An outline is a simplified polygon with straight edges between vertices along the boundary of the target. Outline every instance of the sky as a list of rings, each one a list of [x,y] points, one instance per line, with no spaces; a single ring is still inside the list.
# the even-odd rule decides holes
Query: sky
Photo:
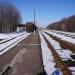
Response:
[[[22,23],[27,23],[25,22],[33,21],[34,20],[33,15],[34,15],[34,11],[35,11],[36,23],[37,25],[41,27],[45,27],[49,24],[54,22],[59,21],[65,18],[65,17],[69,17],[70,16],[75,15],[75,0],[10,0],[8,1],[14,5],[14,6],[18,8],[18,10],[19,10],[22,17]]]

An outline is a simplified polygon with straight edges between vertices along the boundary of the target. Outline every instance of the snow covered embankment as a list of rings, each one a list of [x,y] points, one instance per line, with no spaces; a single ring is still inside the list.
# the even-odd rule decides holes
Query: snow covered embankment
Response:
[[[0,44],[0,55],[1,55],[7,51],[11,48],[13,47],[18,43],[24,39],[29,35],[31,34],[24,32],[20,34],[16,34],[17,37],[18,35],[18,37],[7,42]],[[24,35],[21,35],[22,34]],[[19,36],[20,35],[22,36]],[[11,37],[12,37],[12,36],[11,35]]]

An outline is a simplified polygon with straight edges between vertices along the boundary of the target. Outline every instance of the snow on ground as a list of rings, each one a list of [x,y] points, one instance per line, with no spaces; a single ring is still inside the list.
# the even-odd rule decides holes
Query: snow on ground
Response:
[[[70,67],[68,68],[72,71],[72,75],[75,75],[75,67]]]
[[[48,35],[42,31],[42,34],[46,37],[49,42],[53,47],[56,51],[63,61],[70,60],[75,62],[75,60],[71,58],[70,54],[71,56],[73,54],[74,56],[75,53],[73,53],[69,50],[65,49],[64,51],[62,48],[56,41],[49,37],[49,35]],[[73,75],[75,75],[75,66],[71,66],[73,67],[69,67],[69,68],[72,72]],[[56,46],[57,46],[57,47],[56,48]],[[60,48],[60,49],[59,50],[59,48]]]
[[[0,34],[0,39],[4,39],[8,38],[8,35],[6,34]]]
[[[41,33],[46,37],[49,42],[53,47],[60,56],[61,58],[70,59],[71,59],[70,54],[72,54],[72,52],[71,51],[66,49],[64,51],[62,48],[59,43],[51,38],[50,37],[50,36],[43,32]]]
[[[59,43],[51,38],[50,39],[50,35],[49,37],[46,33],[42,32],[43,36],[44,34],[45,36],[52,45],[54,49],[58,50],[59,49],[60,51],[61,48]]]
[[[0,32],[0,39],[5,39],[14,37],[20,34],[22,33],[15,33],[3,34],[5,33],[1,34]]]
[[[0,34],[0,39],[4,39],[0,41],[0,44],[3,42],[11,39],[19,36],[26,33],[27,32],[22,32],[18,33],[14,33],[4,34]]]
[[[24,32],[22,33],[15,34],[15,36],[13,34],[12,34],[14,38],[16,36],[18,36],[18,37],[7,42],[0,44],[0,55],[1,55],[7,51],[11,48],[13,47],[22,40],[24,39],[29,35],[31,34],[29,33]],[[12,37],[12,36],[10,37],[11,39]],[[25,34],[23,35],[20,34]],[[22,35],[20,36],[18,35]]]
[[[63,31],[53,30],[48,30],[50,31],[58,33],[62,33],[67,34],[74,36],[75,36],[75,33],[73,32],[67,32]],[[49,29],[44,29],[47,30]]]
[[[62,59],[63,60],[67,60],[72,59],[70,56],[70,55],[72,52],[68,50],[60,50],[58,51],[57,49],[56,51],[60,56]]]
[[[43,60],[44,70],[46,71],[47,75],[52,75],[57,68],[53,67],[55,66],[55,62],[51,52],[46,43],[46,42],[43,37],[41,33],[39,32],[40,37],[41,41],[41,45],[42,53]],[[61,73],[60,75],[62,75]]]
[[[42,30],[50,34],[52,34],[52,35],[57,37],[61,39],[62,40],[64,40],[72,43],[75,44],[75,39],[72,38],[67,36],[62,35],[52,32],[51,32],[48,30]]]

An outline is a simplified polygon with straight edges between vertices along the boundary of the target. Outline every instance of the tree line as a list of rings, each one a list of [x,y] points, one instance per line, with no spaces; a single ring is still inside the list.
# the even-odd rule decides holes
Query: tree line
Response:
[[[20,14],[17,8],[10,3],[4,2],[0,2],[0,33],[9,33],[17,31],[16,30],[17,25],[20,23],[21,19]]]
[[[75,15],[73,15],[71,16],[63,19],[63,20],[49,24],[47,27],[48,29],[57,30],[66,31],[71,32],[75,32]]]

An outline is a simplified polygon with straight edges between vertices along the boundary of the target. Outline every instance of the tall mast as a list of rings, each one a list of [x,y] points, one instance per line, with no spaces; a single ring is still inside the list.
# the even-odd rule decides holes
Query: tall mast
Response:
[[[34,12],[34,26],[35,24],[35,10]]]

